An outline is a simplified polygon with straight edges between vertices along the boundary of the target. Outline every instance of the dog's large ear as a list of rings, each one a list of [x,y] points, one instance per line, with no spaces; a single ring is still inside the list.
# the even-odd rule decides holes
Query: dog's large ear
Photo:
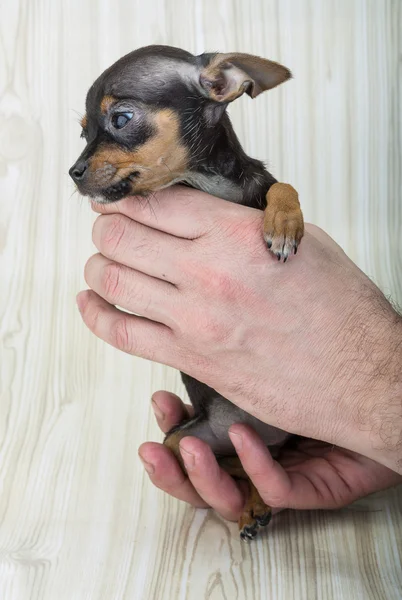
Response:
[[[290,71],[285,67],[275,62],[251,55],[238,53],[212,55],[210,62],[201,70],[200,83],[205,93],[214,101],[227,104],[240,96],[245,92],[253,99],[264,91],[271,89],[282,83],[291,77]]]

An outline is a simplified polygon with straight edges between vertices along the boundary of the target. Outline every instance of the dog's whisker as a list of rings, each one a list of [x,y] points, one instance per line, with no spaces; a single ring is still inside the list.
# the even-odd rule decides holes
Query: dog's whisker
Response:
[[[151,211],[152,211],[153,216],[157,221],[157,216],[154,209],[152,205],[148,199],[148,203]],[[153,191],[152,193],[151,191],[151,195],[156,204],[159,204],[159,200]]]
[[[161,161],[163,165],[167,168],[170,173],[172,177],[173,180],[174,178],[174,176],[170,168],[164,160],[163,157]]]
[[[72,192],[69,197],[69,202],[73,196],[78,193],[78,188],[75,188]]]
[[[74,109],[69,109],[72,110],[77,116],[79,121],[77,122],[80,122],[84,116],[84,114]]]

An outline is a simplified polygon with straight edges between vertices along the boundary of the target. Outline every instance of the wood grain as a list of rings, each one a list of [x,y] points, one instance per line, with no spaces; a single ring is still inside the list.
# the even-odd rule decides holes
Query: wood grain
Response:
[[[75,305],[75,294],[84,287],[83,265],[93,250],[90,233],[93,216],[86,202],[76,196],[66,171],[81,148],[78,123],[88,86],[105,67],[131,49],[150,43],[168,43],[199,53],[204,50],[249,51],[286,64],[295,73],[293,81],[252,102],[244,97],[230,109],[235,127],[250,154],[266,160],[277,177],[298,189],[306,218],[324,227],[386,292],[402,304],[401,99],[400,71],[402,10],[400,0],[247,0],[147,0],[96,1],[2,0],[0,8],[0,315],[0,393],[0,598],[6,600],[95,600],[346,599],[395,600],[402,597],[402,489],[373,496],[339,512],[281,513],[275,520],[269,536],[247,547],[238,541],[236,527],[203,510],[195,511],[152,488],[136,456],[141,441],[161,438],[151,415],[149,399],[153,391],[163,388],[182,393],[176,372],[121,354],[95,339],[83,326]]]

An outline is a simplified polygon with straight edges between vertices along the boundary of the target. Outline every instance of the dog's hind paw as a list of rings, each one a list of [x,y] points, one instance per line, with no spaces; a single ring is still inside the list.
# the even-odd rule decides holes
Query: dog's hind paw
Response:
[[[240,538],[244,541],[249,542],[255,538],[260,528],[266,527],[270,523],[272,515],[271,509],[263,503],[259,502],[250,510],[245,510],[239,521]]]

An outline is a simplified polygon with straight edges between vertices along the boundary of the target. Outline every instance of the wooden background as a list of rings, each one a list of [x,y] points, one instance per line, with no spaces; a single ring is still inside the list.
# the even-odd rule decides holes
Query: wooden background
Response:
[[[199,53],[205,50],[247,51],[278,60],[293,69],[294,80],[252,102],[243,97],[230,111],[248,153],[268,161],[273,174],[298,188],[306,218],[324,227],[392,298],[402,304],[401,103],[402,3],[396,0],[0,0],[0,394],[0,600],[195,600],[334,599],[395,600],[402,597],[402,488],[378,495],[339,512],[283,513],[277,517],[268,536],[249,546],[239,543],[235,526],[206,511],[195,511],[152,488],[136,455],[140,442],[161,437],[150,413],[150,395],[157,389],[181,390],[176,372],[116,352],[92,336],[83,326],[75,304],[75,294],[84,287],[82,266],[93,251],[90,227],[94,218],[86,202],[75,195],[67,171],[83,145],[77,120],[83,111],[86,90],[97,75],[125,52],[148,43],[168,43]]]

